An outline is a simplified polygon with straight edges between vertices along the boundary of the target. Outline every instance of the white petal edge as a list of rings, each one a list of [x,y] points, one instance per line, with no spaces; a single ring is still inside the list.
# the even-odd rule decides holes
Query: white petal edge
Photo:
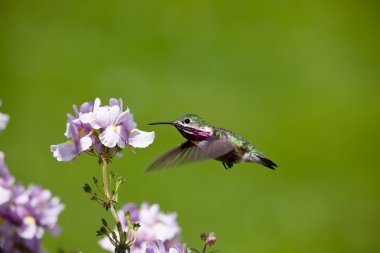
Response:
[[[153,143],[155,136],[155,132],[148,132],[142,131],[136,128],[130,132],[130,135],[128,139],[128,144],[134,147],[139,148],[144,148],[148,146]]]

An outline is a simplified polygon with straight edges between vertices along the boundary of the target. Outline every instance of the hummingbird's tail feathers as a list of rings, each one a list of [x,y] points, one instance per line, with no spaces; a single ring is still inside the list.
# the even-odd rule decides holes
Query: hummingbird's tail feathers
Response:
[[[277,166],[278,167],[273,161],[264,156],[265,155],[259,154],[261,155],[256,155],[256,156],[258,159],[258,163],[262,164],[262,165],[271,169],[274,170],[275,170]]]

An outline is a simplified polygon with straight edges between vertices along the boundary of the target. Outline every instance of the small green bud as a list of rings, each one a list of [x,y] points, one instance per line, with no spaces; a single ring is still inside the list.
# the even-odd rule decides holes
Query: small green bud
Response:
[[[98,178],[94,176],[93,175],[93,180],[94,184],[97,184],[98,182]]]
[[[99,230],[96,231],[96,236],[102,236],[104,234]]]
[[[103,226],[108,227],[108,225],[107,221],[103,218],[102,217],[101,221],[103,225]]]
[[[113,230],[112,235],[112,237],[116,242],[117,240],[118,239],[116,234]]]
[[[92,193],[92,190],[89,184],[86,183],[83,187],[83,190],[88,193]]]
[[[117,182],[117,185],[120,185],[125,183],[126,181],[126,179],[120,176],[117,178],[116,184]]]
[[[208,235],[207,234],[207,233],[202,232],[200,236],[200,237],[202,241],[206,241]]]
[[[130,212],[128,211],[129,212],[125,212],[125,217],[127,222],[129,223],[130,221]]]
[[[122,226],[120,222],[118,222],[117,225],[117,229],[120,231],[122,231]]]
[[[133,228],[136,232],[141,226],[140,223],[133,223]]]
[[[101,226],[103,227],[99,227],[101,228],[95,232],[98,233],[95,235],[99,236],[103,235],[107,235],[107,231],[105,227]]]

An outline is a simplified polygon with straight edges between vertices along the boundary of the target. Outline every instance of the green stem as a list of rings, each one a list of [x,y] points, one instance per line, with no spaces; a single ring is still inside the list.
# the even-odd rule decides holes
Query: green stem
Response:
[[[207,244],[205,243],[202,253],[205,253],[206,251]]]
[[[102,174],[103,182],[104,192],[106,199],[107,203],[110,203],[110,210],[112,214],[116,224],[118,224],[120,221],[114,208],[113,201],[112,203],[110,192],[109,192],[107,172],[107,166],[108,164],[107,159],[102,156],[103,167],[102,172],[103,172]]]

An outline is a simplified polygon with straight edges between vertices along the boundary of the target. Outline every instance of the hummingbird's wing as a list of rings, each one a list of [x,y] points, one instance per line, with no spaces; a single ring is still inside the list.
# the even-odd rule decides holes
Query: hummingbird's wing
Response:
[[[176,147],[168,151],[159,157],[150,164],[146,169],[148,172],[167,168],[174,167],[193,162],[198,161],[210,159],[215,159],[228,153],[233,150],[233,146],[230,143],[223,140],[213,140],[201,142],[197,144],[193,144],[191,141],[187,141]]]

